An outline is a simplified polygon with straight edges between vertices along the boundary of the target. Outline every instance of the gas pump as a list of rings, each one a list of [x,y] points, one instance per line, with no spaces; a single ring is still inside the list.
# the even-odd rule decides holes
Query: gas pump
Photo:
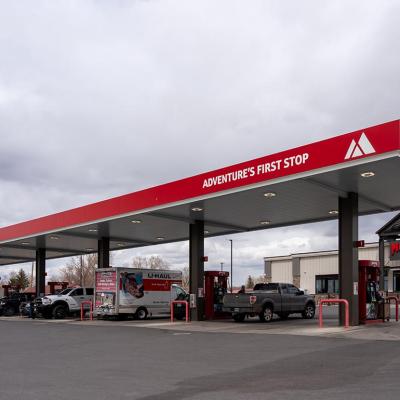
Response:
[[[229,272],[221,271],[204,271],[205,307],[205,319],[209,320],[212,319],[220,319],[230,317],[230,314],[222,311],[223,299],[224,296],[227,292],[228,284]]]
[[[359,302],[359,319],[360,323],[364,324],[378,322],[382,322],[384,309],[383,299],[379,291],[379,274],[380,270],[379,265],[379,261],[367,260],[359,260],[359,282],[358,286]]]

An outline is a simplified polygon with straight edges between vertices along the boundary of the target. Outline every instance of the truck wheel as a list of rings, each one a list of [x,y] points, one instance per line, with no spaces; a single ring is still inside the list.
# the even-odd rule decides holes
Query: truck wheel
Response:
[[[148,314],[147,308],[141,307],[136,311],[135,315],[138,320],[145,320],[147,318]]]
[[[68,312],[67,308],[63,305],[60,304],[55,306],[52,313],[53,313],[53,317],[56,319],[63,319],[67,316]]]
[[[277,313],[277,315],[278,315],[280,319],[285,320],[289,317],[290,313],[289,315],[289,312],[284,312],[280,313]]]
[[[15,311],[13,307],[7,306],[6,307],[3,312],[3,315],[9,317],[9,316],[13,316],[15,313]]]
[[[236,314],[232,316],[233,320],[236,322],[243,322],[245,318],[246,315],[243,313],[238,313],[240,314]]]
[[[269,305],[265,305],[262,312],[259,314],[259,318],[261,322],[271,322],[273,317],[273,310],[271,306]]]
[[[315,315],[315,305],[312,303],[307,303],[303,312],[302,313],[302,317],[305,319],[313,319]]]

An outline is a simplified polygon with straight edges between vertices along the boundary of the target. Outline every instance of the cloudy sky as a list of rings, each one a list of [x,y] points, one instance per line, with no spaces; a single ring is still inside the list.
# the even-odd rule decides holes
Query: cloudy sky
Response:
[[[214,0],[186,1],[150,0],[4,1],[0,2],[0,216],[0,227],[246,160],[383,122],[399,118],[400,60],[398,53],[400,33],[398,1],[304,1],[299,2]],[[211,258],[207,268],[218,268],[221,262],[229,263],[229,238],[234,240],[235,282],[240,284],[248,273],[262,274],[264,256],[337,248],[337,223],[328,222],[206,240],[206,253]],[[160,255],[174,266],[182,267],[187,264],[188,243],[178,243],[117,253],[113,261],[122,266],[133,256]],[[392,214],[361,218],[360,237],[368,241],[376,240],[374,233]],[[66,259],[48,264],[52,272]],[[3,275],[12,268],[3,268]]]

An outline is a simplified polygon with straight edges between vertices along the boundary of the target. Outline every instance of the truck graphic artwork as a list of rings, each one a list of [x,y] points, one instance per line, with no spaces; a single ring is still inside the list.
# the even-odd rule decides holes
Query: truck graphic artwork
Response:
[[[95,307],[111,307],[115,306],[116,287],[116,272],[112,271],[100,272],[100,271],[95,274],[96,278]]]
[[[143,276],[142,272],[129,273],[127,272],[122,272],[120,275],[120,288],[125,294],[129,294],[136,298],[140,298],[144,296],[144,289]]]

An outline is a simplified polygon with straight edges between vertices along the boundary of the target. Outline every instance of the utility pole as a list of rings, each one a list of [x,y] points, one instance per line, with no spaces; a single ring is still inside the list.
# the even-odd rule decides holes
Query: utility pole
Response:
[[[31,267],[31,272],[30,281],[30,285],[31,289],[33,287],[33,283],[34,279],[33,280],[34,267],[34,263],[32,260]]]
[[[83,257],[81,254],[80,259],[80,285],[82,288],[83,284]]]
[[[220,265],[221,263],[221,273],[223,270],[223,264],[225,263],[221,262]]]

